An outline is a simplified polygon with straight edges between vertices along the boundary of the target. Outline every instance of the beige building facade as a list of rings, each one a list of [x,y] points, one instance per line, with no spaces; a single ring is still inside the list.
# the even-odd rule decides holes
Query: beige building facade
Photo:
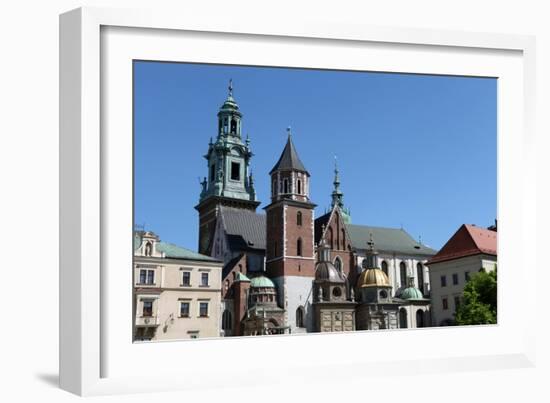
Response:
[[[134,237],[133,285],[134,291],[133,311],[134,323],[134,341],[207,338],[220,336],[221,314],[221,272],[223,263],[208,256],[202,255],[169,243],[161,242],[158,236],[152,232],[136,231]]]
[[[429,268],[431,280],[432,322],[434,326],[444,326],[453,324],[456,311],[463,299],[464,287],[471,277],[482,270],[488,272],[497,269],[497,229],[488,229],[472,225],[462,225],[443,247],[427,264]]]

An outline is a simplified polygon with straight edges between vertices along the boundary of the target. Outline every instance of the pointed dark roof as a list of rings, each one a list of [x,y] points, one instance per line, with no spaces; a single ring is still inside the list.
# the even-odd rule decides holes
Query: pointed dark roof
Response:
[[[287,142],[283,151],[278,161],[275,165],[270,172],[270,174],[277,170],[295,170],[304,172],[309,174],[300,159],[298,155],[295,147],[292,141],[291,135],[289,135]]]

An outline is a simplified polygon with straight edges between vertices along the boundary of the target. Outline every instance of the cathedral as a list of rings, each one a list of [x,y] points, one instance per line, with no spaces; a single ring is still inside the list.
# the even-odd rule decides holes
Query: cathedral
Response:
[[[429,269],[424,264],[437,252],[412,238],[404,229],[352,224],[351,212],[344,204],[344,195],[340,188],[340,172],[335,164],[331,206],[321,217],[315,218],[315,204],[310,198],[310,173],[300,158],[289,128],[286,144],[269,173],[271,194],[263,213],[256,211],[261,203],[257,198],[250,166],[253,155],[249,138],[242,138],[242,113],[233,96],[233,87],[230,80],[228,95],[217,114],[218,130],[215,140],[211,138],[205,156],[208,174],[202,180],[199,202],[195,208],[199,216],[198,252],[223,261],[221,323],[223,336],[233,336],[409,328],[431,326]]]

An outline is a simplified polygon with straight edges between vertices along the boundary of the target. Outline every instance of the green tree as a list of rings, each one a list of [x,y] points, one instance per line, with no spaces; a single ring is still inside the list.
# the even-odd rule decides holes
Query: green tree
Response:
[[[497,316],[497,272],[495,265],[495,270],[488,273],[484,269],[472,276],[465,286],[463,294],[463,301],[458,308],[455,315],[455,325],[462,325],[496,324]]]

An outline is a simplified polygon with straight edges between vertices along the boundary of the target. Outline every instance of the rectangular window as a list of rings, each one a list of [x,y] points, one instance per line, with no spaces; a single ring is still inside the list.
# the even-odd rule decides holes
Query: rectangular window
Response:
[[[236,181],[240,180],[240,164],[236,162],[231,162],[231,179]]]
[[[209,279],[209,275],[210,274],[202,272],[204,273],[201,273],[201,286],[208,286]]]
[[[446,277],[447,276],[443,275],[441,277],[441,287],[446,287],[447,283],[446,281]]]
[[[153,308],[153,301],[143,301],[143,311],[142,316],[146,317],[150,317],[152,316]]]
[[[213,163],[210,167],[210,181],[211,183],[214,182],[215,178],[215,166]]]
[[[181,302],[180,307],[180,316],[183,317],[189,317],[189,312],[190,306],[189,302]]]
[[[448,302],[447,298],[442,298],[442,302],[443,310],[447,310],[448,308]]]
[[[200,302],[199,309],[199,316],[202,317],[207,317],[208,315],[208,302]]]
[[[139,284],[150,284],[150,285],[154,284],[154,270],[151,270],[141,269],[140,272]]]
[[[458,274],[456,273],[455,272],[452,276],[453,281],[453,285],[458,285]]]
[[[470,279],[470,274],[467,270],[464,274],[465,278],[465,280],[467,283]]]
[[[182,274],[182,285],[185,286],[190,286],[190,275],[191,273],[187,271],[184,271]]]

